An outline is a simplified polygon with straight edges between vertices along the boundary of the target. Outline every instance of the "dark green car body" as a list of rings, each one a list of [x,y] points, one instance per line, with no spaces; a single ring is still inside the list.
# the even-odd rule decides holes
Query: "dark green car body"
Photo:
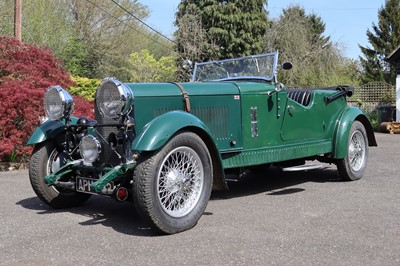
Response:
[[[342,86],[309,90],[288,90],[284,88],[277,88],[278,82],[271,80],[252,78],[231,78],[213,81],[178,83],[148,83],[144,84],[128,83],[123,84],[133,96],[128,114],[123,118],[113,119],[103,117],[95,106],[96,121],[80,127],[87,129],[86,133],[76,133],[77,118],[60,120],[48,120],[35,131],[28,143],[37,146],[46,142],[55,142],[59,150],[68,154],[63,164],[55,170],[47,172],[44,177],[46,185],[57,187],[58,182],[68,175],[68,182],[75,183],[68,188],[74,190],[77,186],[74,172],[89,176],[94,181],[90,184],[92,193],[104,194],[104,187],[111,182],[125,186],[129,195],[133,194],[133,198],[140,201],[135,195],[139,190],[134,184],[137,165],[145,158],[154,157],[174,139],[182,133],[196,135],[203,141],[210,158],[212,174],[211,178],[213,189],[227,189],[225,173],[232,172],[240,173],[248,169],[264,165],[304,165],[305,161],[314,160],[330,163],[342,162],[346,165],[350,145],[350,141],[354,123],[363,128],[360,135],[365,135],[364,146],[377,146],[374,134],[367,117],[360,109],[348,105],[346,98],[353,93],[349,87]],[[78,155],[71,155],[71,149],[65,152],[68,140],[73,139],[76,143],[70,143],[73,148],[80,149],[78,143],[84,134],[93,135],[102,144],[99,158],[91,165],[84,165],[77,163]],[[147,209],[143,213],[153,227],[165,233],[173,233],[188,229],[193,226],[200,216],[196,216],[194,224],[178,226],[165,225],[164,218],[153,218]],[[118,138],[113,148],[110,139]],[[147,208],[144,202],[138,209]],[[181,218],[172,214],[172,218]]]

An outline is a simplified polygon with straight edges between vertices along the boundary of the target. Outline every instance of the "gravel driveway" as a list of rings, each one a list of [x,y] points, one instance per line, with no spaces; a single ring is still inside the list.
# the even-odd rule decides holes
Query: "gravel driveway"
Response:
[[[83,207],[64,210],[54,210],[41,203],[30,187],[27,170],[0,173],[1,188],[0,249],[0,265],[212,265],[400,265],[400,135],[377,134],[378,147],[371,148],[368,168],[365,175],[361,180],[353,182],[340,182],[335,166],[328,166],[324,169],[306,172],[289,173],[273,168],[267,173],[252,175],[242,181],[230,184],[231,191],[214,193],[203,216],[196,227],[186,232],[170,236],[158,236],[142,224],[131,203],[118,203],[111,199],[94,196]]]

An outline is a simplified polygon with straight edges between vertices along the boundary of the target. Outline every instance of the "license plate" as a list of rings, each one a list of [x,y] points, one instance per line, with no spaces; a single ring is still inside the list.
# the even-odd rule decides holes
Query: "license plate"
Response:
[[[86,193],[95,194],[99,194],[92,190],[91,189],[90,185],[98,180],[96,179],[87,178],[81,177],[77,177],[76,180],[76,191]],[[101,192],[103,194],[112,194],[114,190],[114,183],[112,182],[108,182],[104,187]]]

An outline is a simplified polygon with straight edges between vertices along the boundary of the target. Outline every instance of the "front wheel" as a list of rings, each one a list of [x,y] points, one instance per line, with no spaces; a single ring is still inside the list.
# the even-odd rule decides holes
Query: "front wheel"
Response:
[[[360,179],[363,175],[365,171],[367,165],[368,153],[368,141],[366,131],[362,123],[358,121],[354,121],[351,127],[348,142],[348,149],[346,157],[337,161],[337,168],[340,175],[343,179],[348,181],[352,181]]]
[[[72,191],[47,185],[44,180],[44,177],[59,169],[61,167],[66,163],[67,158],[66,154],[59,150],[54,143],[50,141],[46,141],[46,142],[38,144],[35,148],[31,156],[29,167],[29,176],[32,187],[37,196],[46,204],[54,208],[65,208],[78,206],[82,204],[90,198],[91,194],[85,194]]]
[[[140,160],[134,172],[134,180],[133,184],[134,192],[134,200],[136,208],[143,218],[155,229],[164,233],[171,234],[187,230],[195,226],[206,208],[211,192],[213,175],[211,157],[205,144],[200,137],[193,133],[189,132],[183,132],[174,137],[160,150]]]

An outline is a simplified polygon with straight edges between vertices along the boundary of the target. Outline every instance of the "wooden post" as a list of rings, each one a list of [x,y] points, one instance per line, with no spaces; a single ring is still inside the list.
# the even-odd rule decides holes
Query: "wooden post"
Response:
[[[22,39],[22,25],[21,27],[22,21],[22,0],[14,0],[14,36],[17,40],[21,41]]]
[[[397,69],[396,86],[396,121],[399,122],[400,122],[400,58],[399,61],[397,63]]]

